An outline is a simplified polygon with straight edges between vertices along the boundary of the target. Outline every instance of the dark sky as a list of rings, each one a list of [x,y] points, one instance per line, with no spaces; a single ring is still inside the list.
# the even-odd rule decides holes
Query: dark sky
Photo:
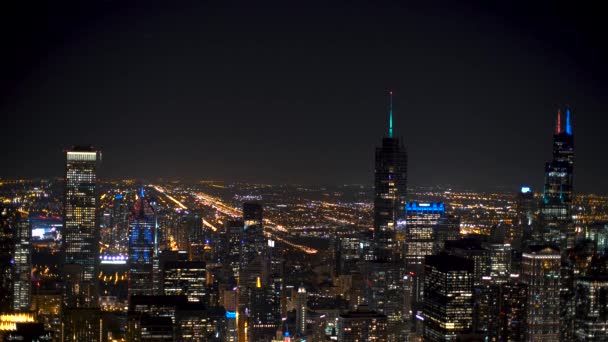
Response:
[[[538,188],[542,184],[544,163],[551,157],[551,138],[557,108],[572,107],[576,149],[575,186],[578,192],[608,193],[605,174],[608,167],[607,110],[608,51],[601,9],[592,4],[515,1],[501,5],[464,1],[347,1],[199,1],[59,0],[55,1],[22,1],[1,10],[2,48],[0,59],[0,112],[2,116],[1,176],[60,176],[63,171],[62,149],[74,144],[92,144],[103,150],[104,160],[99,174],[104,177],[171,177],[299,183],[372,183],[374,150],[387,130],[387,90],[395,90],[395,133],[403,138],[409,150],[410,185],[450,184],[460,188],[488,189],[495,185],[515,186],[528,183]]]

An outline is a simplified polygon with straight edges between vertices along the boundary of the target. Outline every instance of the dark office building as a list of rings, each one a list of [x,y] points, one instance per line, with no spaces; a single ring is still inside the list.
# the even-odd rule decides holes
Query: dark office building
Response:
[[[392,259],[397,246],[396,231],[403,230],[405,226],[405,209],[407,189],[407,153],[402,141],[393,135],[392,91],[390,95],[389,120],[389,126],[388,135],[383,138],[381,147],[376,148],[375,158],[374,187],[374,257],[379,260]]]
[[[73,290],[66,293],[66,302],[69,307],[88,307],[96,305],[96,279],[98,271],[99,231],[96,221],[97,204],[96,189],[97,191],[96,169],[97,163],[101,158],[100,152],[96,151],[91,147],[76,147],[66,151],[66,182],[64,202],[65,219],[63,233],[63,243],[66,265],[74,264],[81,267],[70,267],[74,272],[65,277],[72,285],[67,286]]]
[[[362,305],[357,311],[350,311],[339,316],[337,326],[338,324],[338,341],[349,342],[363,342],[374,341],[378,342],[387,340],[387,323],[386,316],[377,312],[368,310],[366,306]]]
[[[424,304],[423,308],[424,336],[424,341],[455,341],[459,335],[471,332],[473,323],[473,280],[474,262],[461,257],[442,254],[441,255],[427,256],[425,260]]]

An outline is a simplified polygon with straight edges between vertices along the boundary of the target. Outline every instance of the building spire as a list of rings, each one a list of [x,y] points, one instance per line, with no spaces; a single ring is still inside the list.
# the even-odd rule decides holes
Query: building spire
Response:
[[[560,134],[562,132],[561,127],[561,111],[559,108],[557,114],[557,118],[556,129],[555,134]]]
[[[568,135],[572,135],[572,128],[570,120],[570,110],[567,106],[566,111],[566,132]]]
[[[393,136],[393,109],[392,98],[393,92],[391,91],[389,91],[389,134],[389,138],[392,138]]]

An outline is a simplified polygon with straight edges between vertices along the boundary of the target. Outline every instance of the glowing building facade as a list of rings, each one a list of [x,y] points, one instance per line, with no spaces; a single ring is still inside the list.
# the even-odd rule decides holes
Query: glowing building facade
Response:
[[[143,189],[141,190],[132,215],[129,233],[128,259],[129,271],[129,280],[128,289],[129,297],[133,295],[154,295],[154,274],[153,267],[157,252],[156,243],[156,219],[154,211],[149,201],[145,196]]]
[[[65,276],[69,283],[68,288],[72,289],[66,295],[67,305],[74,307],[87,307],[96,305],[96,279],[98,271],[99,231],[96,220],[97,204],[96,192],[97,188],[96,171],[97,164],[101,157],[100,152],[96,151],[91,147],[76,147],[66,152],[66,182],[64,204],[65,217],[63,232],[63,245],[66,265],[70,265],[69,275]]]

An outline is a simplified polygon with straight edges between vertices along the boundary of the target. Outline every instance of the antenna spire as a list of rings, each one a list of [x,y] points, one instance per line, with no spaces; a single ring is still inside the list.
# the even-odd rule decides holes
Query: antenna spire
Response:
[[[561,111],[559,108],[557,114],[557,118],[556,129],[555,134],[560,134],[562,132],[561,127]]]
[[[393,136],[393,103],[392,98],[393,92],[391,91],[389,91],[389,138],[392,138]]]
[[[568,108],[566,108],[566,132],[568,135],[572,135],[572,128],[570,120],[570,109]]]

